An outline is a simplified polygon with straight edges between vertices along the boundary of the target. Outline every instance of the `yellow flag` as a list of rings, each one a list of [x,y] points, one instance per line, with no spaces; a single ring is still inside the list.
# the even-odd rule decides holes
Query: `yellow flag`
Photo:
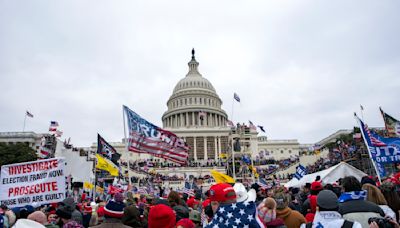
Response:
[[[225,153],[221,153],[220,156],[220,158],[225,159],[227,158],[227,154]]]
[[[99,186],[96,186],[96,192],[100,193],[104,193],[104,189]]]
[[[88,182],[84,182],[83,188],[89,190],[93,189],[94,186],[92,186],[94,185]]]
[[[119,174],[119,170],[117,166],[115,164],[108,160],[109,159],[104,158],[98,154],[96,154],[97,162],[96,168],[99,169],[107,171],[113,176],[118,176]]]
[[[210,170],[211,174],[217,183],[235,183],[235,180],[231,177],[225,174],[219,172],[215,170]]]

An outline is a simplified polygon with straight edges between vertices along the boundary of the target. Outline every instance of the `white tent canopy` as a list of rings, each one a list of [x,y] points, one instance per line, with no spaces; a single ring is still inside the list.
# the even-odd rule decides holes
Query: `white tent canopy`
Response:
[[[353,176],[357,178],[360,181],[362,177],[367,176],[367,174],[344,162],[340,163],[327,169],[314,173],[303,176],[304,177],[299,180],[295,178],[294,178],[288,182],[284,185],[286,188],[295,187],[299,187],[303,186],[307,183],[311,183],[316,180],[314,179],[318,176],[320,176],[323,184],[333,183],[337,181],[338,179],[343,178],[347,176]]]

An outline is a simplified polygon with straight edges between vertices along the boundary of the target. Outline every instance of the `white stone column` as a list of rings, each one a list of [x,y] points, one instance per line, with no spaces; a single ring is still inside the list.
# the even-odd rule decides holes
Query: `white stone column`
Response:
[[[178,127],[178,115],[176,114],[174,115],[175,119],[175,126],[173,127]]]
[[[183,113],[180,113],[180,127],[183,127],[184,126],[184,122]]]
[[[192,112],[192,126],[195,126],[195,123],[194,112]]]
[[[197,161],[197,145],[196,138],[194,135],[194,143],[193,147],[194,153],[194,160]]]
[[[186,122],[186,126],[189,126],[189,123],[188,112],[185,113]]]
[[[206,160],[208,160],[207,147],[207,137],[204,137],[204,160],[208,161]]]
[[[214,143],[215,153],[215,159],[217,162],[218,158],[218,147],[217,142],[217,138],[215,135],[214,139]]]
[[[221,149],[221,136],[218,136],[218,156],[220,156],[222,152]]]

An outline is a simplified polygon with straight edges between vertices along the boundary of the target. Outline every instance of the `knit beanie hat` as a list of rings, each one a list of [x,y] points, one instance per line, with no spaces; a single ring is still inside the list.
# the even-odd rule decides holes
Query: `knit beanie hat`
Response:
[[[47,219],[45,214],[41,211],[36,211],[32,213],[27,217],[27,218],[31,220],[35,221],[43,225],[45,225],[47,223]]]
[[[123,216],[123,211],[125,206],[123,203],[112,201],[114,200],[110,200],[106,205],[104,208],[104,213],[105,217],[118,218],[122,218]]]
[[[117,192],[114,196],[114,200],[117,202],[122,203],[124,199],[123,194],[118,192],[118,194]]]
[[[268,223],[276,219],[276,206],[277,204],[273,198],[267,197],[269,198],[263,199],[265,200],[261,203],[259,205],[257,208],[259,213],[259,217],[265,222],[263,223]]]
[[[337,209],[339,205],[338,202],[338,198],[336,194],[329,190],[322,190],[317,196],[317,205],[322,208],[327,209]]]
[[[160,205],[153,206],[150,210],[148,218],[148,228],[157,228],[161,227],[166,228],[174,228],[176,223],[176,217],[174,211],[168,206],[162,204],[158,204]]]
[[[74,212],[76,205],[73,198],[69,197],[71,198],[66,198],[61,204],[56,211],[56,214],[60,217],[66,219],[71,219],[72,215],[73,211]]]
[[[174,207],[173,208],[174,212],[175,210],[176,217],[176,221],[178,221],[184,218],[189,218],[189,211],[186,207],[179,205]]]
[[[195,224],[189,219],[188,218],[184,218],[184,219],[179,220],[176,225],[178,228],[178,226],[182,226],[184,228],[195,228]]]

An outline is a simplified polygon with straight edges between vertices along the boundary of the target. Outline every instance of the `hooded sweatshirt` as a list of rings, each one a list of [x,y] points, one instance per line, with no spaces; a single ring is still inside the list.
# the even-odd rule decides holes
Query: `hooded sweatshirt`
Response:
[[[289,208],[290,207],[286,207],[283,209],[277,210],[276,213],[277,218],[280,218],[284,220],[284,224],[288,227],[293,228],[299,228],[301,224],[306,223],[306,220],[302,214]]]

